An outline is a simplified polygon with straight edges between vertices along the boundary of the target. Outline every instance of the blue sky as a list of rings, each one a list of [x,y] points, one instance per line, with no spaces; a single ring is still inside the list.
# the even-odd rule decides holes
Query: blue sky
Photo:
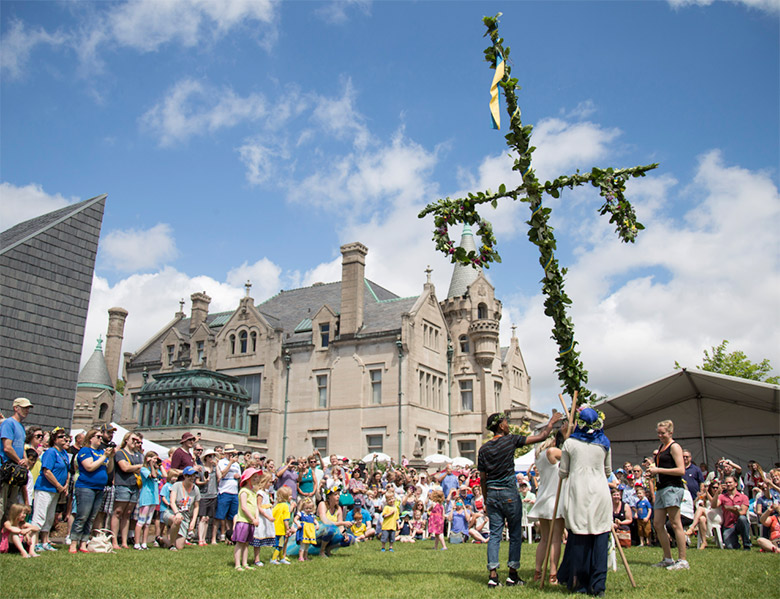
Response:
[[[534,167],[543,178],[592,167],[661,163],[653,174],[628,188],[646,230],[634,246],[620,245],[605,220],[597,218],[598,199],[586,189],[552,202],[562,264],[570,266],[568,283],[577,335],[594,390],[612,394],[668,373],[676,360],[689,367],[699,363],[703,350],[726,339],[754,359],[767,357],[780,367],[780,272],[778,171],[780,122],[780,1],[737,2],[302,2],[145,0],[136,2],[4,2],[0,5],[1,67],[0,228],[99,193],[108,193],[85,346],[87,356],[106,325],[106,308],[117,304],[129,309],[124,351],[133,351],[174,316],[180,298],[205,289],[215,311],[234,308],[248,278],[258,302],[282,289],[339,279],[339,244],[360,240],[368,246],[368,277],[404,296],[420,293],[428,263],[440,297],[446,293],[452,267],[432,249],[431,222],[415,218],[426,202],[515,181],[501,133],[489,129],[488,98],[492,74],[484,60],[483,15],[502,12],[501,33],[510,47],[524,120],[535,125]],[[503,205],[484,214],[494,222],[504,262],[487,271],[505,305],[501,340],[506,343],[514,322],[532,379],[534,409],[555,406],[554,349],[541,308],[538,257],[526,238],[526,205]]]

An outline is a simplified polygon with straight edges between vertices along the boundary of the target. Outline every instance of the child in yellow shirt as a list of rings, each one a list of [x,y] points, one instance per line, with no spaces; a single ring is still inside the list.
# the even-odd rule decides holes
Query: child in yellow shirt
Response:
[[[276,493],[276,503],[272,511],[274,522],[274,530],[276,542],[275,546],[275,550],[270,563],[276,565],[283,564],[289,566],[290,562],[286,557],[286,553],[289,537],[292,531],[291,526],[291,514],[289,502],[291,497],[291,492],[290,488],[286,486],[282,486]]]

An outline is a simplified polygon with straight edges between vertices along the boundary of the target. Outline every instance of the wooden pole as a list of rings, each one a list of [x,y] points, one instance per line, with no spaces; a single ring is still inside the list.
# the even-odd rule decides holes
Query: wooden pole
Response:
[[[545,580],[547,576],[548,566],[548,562],[550,557],[554,525],[557,513],[562,485],[562,479],[558,478],[558,483],[550,527],[547,540],[547,545],[543,564],[542,577],[540,583],[540,588],[544,588]],[[574,416],[576,409],[578,394],[576,390],[573,396],[571,409],[568,415],[568,431],[570,432],[572,427]],[[559,393],[559,398],[564,406],[564,414],[566,411],[566,406],[562,396]]]
[[[619,540],[614,529],[612,529],[613,540],[620,555],[622,561],[627,573],[633,588],[637,587],[622,547],[619,542]]]

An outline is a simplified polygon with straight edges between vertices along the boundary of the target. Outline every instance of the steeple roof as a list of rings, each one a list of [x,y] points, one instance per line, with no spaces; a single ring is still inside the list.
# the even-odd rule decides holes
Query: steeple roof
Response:
[[[453,273],[447,296],[447,298],[459,297],[465,295],[469,286],[475,281],[482,269],[471,265],[464,265],[458,262],[454,267]],[[460,246],[466,250],[466,252],[476,251],[476,247],[473,234],[469,224],[464,224]]]
[[[102,339],[98,339],[98,344],[95,350],[79,374],[77,385],[78,388],[85,388],[114,389],[108,370],[102,350]]]

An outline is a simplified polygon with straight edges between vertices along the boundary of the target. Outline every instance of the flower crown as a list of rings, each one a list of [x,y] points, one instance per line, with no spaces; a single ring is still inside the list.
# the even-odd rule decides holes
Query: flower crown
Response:
[[[602,411],[594,409],[589,406],[583,406],[577,411],[576,424],[577,427],[584,432],[591,434],[602,429],[604,425],[605,415]],[[583,419],[582,412],[586,409],[590,409],[598,415],[598,418],[592,422],[588,422]]]

